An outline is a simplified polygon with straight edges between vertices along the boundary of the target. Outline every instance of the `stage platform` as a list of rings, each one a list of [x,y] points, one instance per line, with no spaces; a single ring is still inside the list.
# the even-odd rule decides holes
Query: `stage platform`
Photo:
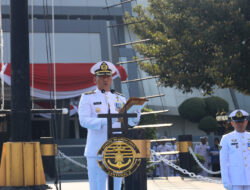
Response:
[[[148,190],[212,190],[210,189],[219,190],[225,190],[222,184],[209,183],[207,182],[199,181],[189,178],[184,178],[184,180],[183,180],[179,177],[169,177],[168,179],[161,177],[159,178],[153,178],[155,179],[148,178],[147,182],[148,184]],[[63,180],[61,184],[61,190],[89,190],[89,185],[87,180]],[[52,190],[57,190],[53,184],[54,183],[50,181],[49,183],[48,181],[48,185],[54,189]]]

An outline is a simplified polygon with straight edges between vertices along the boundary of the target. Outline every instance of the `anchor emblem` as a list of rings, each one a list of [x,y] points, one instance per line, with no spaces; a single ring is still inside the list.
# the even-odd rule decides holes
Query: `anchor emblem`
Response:
[[[122,147],[118,147],[121,148],[117,150],[117,154],[115,156],[115,163],[114,165],[110,159],[107,159],[108,164],[116,168],[122,169],[120,168],[125,167],[127,166],[131,163],[131,159],[127,159],[129,160],[125,163],[124,159],[124,155],[122,154],[121,153]]]
[[[139,155],[139,150],[132,141],[126,138],[122,137],[114,137],[116,138],[112,138],[105,142],[103,146],[99,149],[98,154],[98,155],[102,155],[103,159],[98,161],[99,166],[109,175],[113,177],[125,177],[133,173],[137,168],[140,165],[141,159],[135,157],[138,153]]]

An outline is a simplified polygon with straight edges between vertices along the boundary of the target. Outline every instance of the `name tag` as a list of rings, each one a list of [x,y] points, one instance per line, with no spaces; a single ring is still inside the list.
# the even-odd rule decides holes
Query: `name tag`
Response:
[[[235,148],[239,148],[238,143],[236,142],[232,143],[231,144],[231,145],[237,147]]]
[[[95,102],[92,104],[96,105],[100,105],[102,103],[100,102]]]

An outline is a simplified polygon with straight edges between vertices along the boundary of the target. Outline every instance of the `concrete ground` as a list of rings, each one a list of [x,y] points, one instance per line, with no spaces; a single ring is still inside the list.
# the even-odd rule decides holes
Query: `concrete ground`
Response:
[[[158,178],[150,179],[150,178],[147,180],[148,186],[147,190],[225,190],[222,184],[209,183],[207,182],[199,181],[189,178],[184,178],[184,180],[183,180],[179,177],[169,177],[167,181],[165,178]],[[62,181],[61,186],[61,190],[89,190],[89,185],[87,180],[69,180],[67,181]],[[56,189],[52,182],[48,182],[48,185],[54,189],[52,190],[56,190]]]

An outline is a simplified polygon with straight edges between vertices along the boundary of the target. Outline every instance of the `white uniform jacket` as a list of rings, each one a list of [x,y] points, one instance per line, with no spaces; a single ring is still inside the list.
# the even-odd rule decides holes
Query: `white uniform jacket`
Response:
[[[160,144],[157,148],[157,152],[164,152],[171,151],[171,150],[170,146],[166,144],[164,145]],[[168,159],[170,158],[170,155],[161,155]]]
[[[240,133],[235,131],[223,136],[220,143],[220,162],[222,178],[223,183],[229,184],[232,185],[250,185],[250,133],[248,132]]]
[[[209,145],[206,144],[204,145],[201,143],[195,146],[195,152],[200,155],[204,157],[205,161],[204,165],[205,163],[205,165],[209,163],[210,162],[209,155],[209,149],[210,149]]]
[[[87,140],[84,156],[89,157],[96,157],[99,149],[104,143],[107,139],[107,118],[97,118],[98,114],[103,114],[107,113],[110,106],[110,113],[118,113],[119,109],[126,103],[126,98],[120,94],[108,92],[102,93],[99,89],[95,89],[97,90],[86,93],[82,95],[80,100],[78,110],[80,125],[88,129]],[[129,125],[135,126],[138,123],[140,118],[140,113],[137,118],[129,119]],[[118,128],[122,125],[118,122],[112,123],[112,128]]]

